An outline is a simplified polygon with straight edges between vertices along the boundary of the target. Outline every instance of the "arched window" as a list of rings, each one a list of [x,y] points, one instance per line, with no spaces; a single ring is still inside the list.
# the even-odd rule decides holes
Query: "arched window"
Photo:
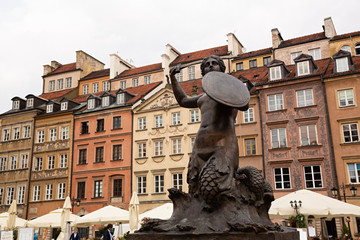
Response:
[[[355,55],[360,55],[360,43],[357,43],[355,46]]]
[[[342,46],[341,50],[346,51],[351,53],[351,49],[350,46],[346,45]]]

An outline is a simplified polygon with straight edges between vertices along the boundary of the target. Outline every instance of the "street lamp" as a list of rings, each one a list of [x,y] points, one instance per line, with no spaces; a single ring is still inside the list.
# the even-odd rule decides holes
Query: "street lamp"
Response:
[[[74,198],[71,199],[72,203],[72,212],[75,205],[78,207],[80,206],[80,202],[81,202],[79,198],[76,199]]]
[[[294,201],[290,201],[290,203],[291,207],[295,209],[296,213],[297,216],[298,214],[298,210],[301,206],[302,205],[302,201],[300,200],[297,202],[295,199]]]

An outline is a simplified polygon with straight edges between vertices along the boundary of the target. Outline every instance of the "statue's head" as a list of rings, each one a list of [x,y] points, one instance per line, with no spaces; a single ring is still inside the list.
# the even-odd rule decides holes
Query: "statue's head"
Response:
[[[215,55],[210,55],[212,56],[205,57],[202,62],[201,65],[201,72],[203,76],[207,73],[213,71],[225,72],[226,67],[223,61],[219,56]]]

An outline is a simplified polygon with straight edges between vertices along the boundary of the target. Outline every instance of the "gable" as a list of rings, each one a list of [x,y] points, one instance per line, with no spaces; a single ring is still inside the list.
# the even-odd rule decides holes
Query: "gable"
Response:
[[[160,110],[166,111],[170,108],[174,106],[178,106],[177,102],[171,89],[167,88],[162,88],[161,90],[148,99],[135,109],[134,108],[134,113],[146,112]]]

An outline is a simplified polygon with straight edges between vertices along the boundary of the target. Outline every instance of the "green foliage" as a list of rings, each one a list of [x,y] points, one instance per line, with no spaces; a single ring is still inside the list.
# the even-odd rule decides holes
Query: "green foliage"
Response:
[[[10,229],[9,231],[13,231],[13,240],[16,240],[18,235],[18,229],[16,228],[12,228],[14,229]]]
[[[345,225],[347,224],[343,224],[342,229],[342,235],[344,238],[345,239],[350,239],[349,235],[349,231],[347,226]]]
[[[107,228],[106,227],[106,226],[103,227],[98,229],[100,236],[103,236],[104,233]]]
[[[305,217],[303,216],[305,215],[299,214],[295,216],[293,216],[289,218],[290,224],[291,227],[302,228],[306,228],[307,226],[305,222]]]
[[[126,232],[120,239],[122,240],[126,240]]]

